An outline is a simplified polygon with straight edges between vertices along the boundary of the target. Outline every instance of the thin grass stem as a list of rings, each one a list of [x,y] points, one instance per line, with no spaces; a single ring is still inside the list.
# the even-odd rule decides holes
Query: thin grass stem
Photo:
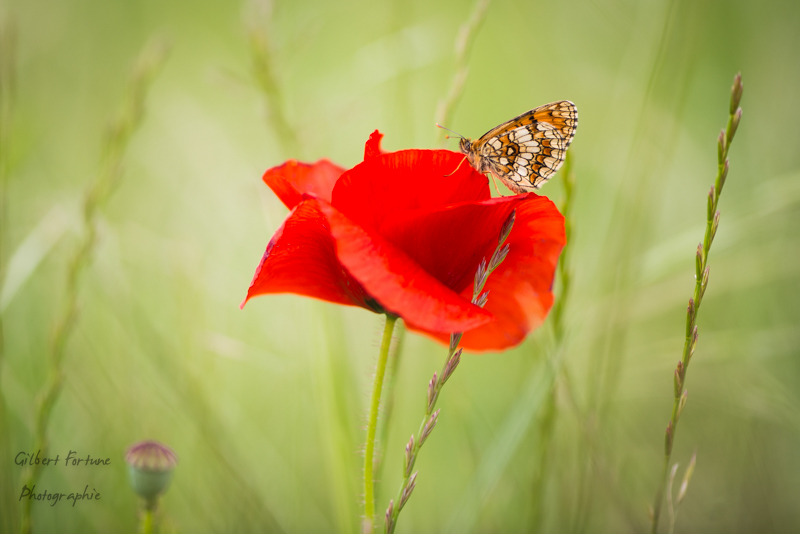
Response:
[[[7,259],[6,254],[9,223],[8,210],[8,183],[10,171],[12,113],[16,86],[16,32],[14,26],[5,14],[0,14],[0,284],[6,280]],[[14,530],[14,514],[9,512],[17,507],[13,501],[12,476],[9,470],[4,470],[0,484],[0,507],[8,511],[0,521],[1,530],[10,532]],[[4,395],[0,393],[0,457],[10,458],[10,442],[9,419]],[[0,372],[1,374],[5,361],[5,328],[2,315],[0,311]],[[2,377],[0,373],[0,383],[2,383]]]
[[[742,111],[739,105],[743,89],[741,74],[736,74],[732,88],[728,122],[726,128],[721,131],[718,140],[718,170],[715,182],[708,195],[706,228],[703,240],[698,246],[695,258],[696,280],[693,297],[689,301],[687,311],[684,348],[682,356],[673,374],[674,396],[671,418],[666,429],[663,467],[652,508],[651,523],[651,534],[657,534],[658,526],[665,489],[669,483],[668,475],[675,434],[680,416],[685,406],[688,396],[688,392],[685,387],[687,370],[696,347],[698,336],[696,321],[700,306],[709,281],[708,254],[719,224],[720,214],[717,210],[719,198],[727,176],[729,167],[728,156],[729,148],[741,118]]]
[[[286,116],[284,99],[282,90],[275,73],[275,59],[270,38],[270,33],[272,29],[272,3],[268,0],[258,0],[251,3],[254,14],[247,28],[252,59],[253,72],[259,87],[263,93],[268,111],[268,120],[278,139],[285,153],[290,157],[300,157],[301,147],[297,133]]]
[[[450,337],[449,350],[440,374],[435,373],[428,384],[426,410],[417,433],[411,436],[405,450],[403,480],[395,500],[391,500],[385,513],[384,534],[392,534],[396,527],[399,514],[409,499],[416,485],[417,472],[413,471],[420,449],[432,432],[438,421],[439,410],[434,411],[442,388],[460,363],[462,349],[457,348],[464,333],[453,333]],[[488,263],[485,257],[479,265],[474,279],[472,303],[481,307],[485,306],[489,292],[483,293],[486,282],[491,274],[507,257],[509,246],[505,243],[513,227],[515,216],[514,210],[503,224],[495,251]]]
[[[455,73],[451,81],[450,87],[445,98],[438,103],[436,114],[436,123],[443,125],[449,125],[462,93],[469,73],[468,62],[470,51],[487,12],[491,0],[477,0],[469,19],[461,26],[455,42]],[[439,135],[441,144],[445,139],[445,134],[443,129]]]
[[[560,288],[559,294],[551,311],[551,325],[553,337],[553,345],[548,355],[547,365],[551,366],[554,379],[550,384],[542,414],[539,420],[539,430],[538,434],[540,442],[538,468],[534,475],[532,497],[531,531],[538,532],[544,519],[544,488],[548,474],[550,446],[552,442],[557,410],[558,409],[556,399],[559,382],[558,377],[561,372],[567,372],[562,366],[565,328],[563,322],[564,311],[571,287],[571,275],[569,262],[571,250],[572,217],[573,195],[575,180],[572,162],[572,152],[568,152],[563,171],[561,182],[563,186],[564,196],[560,209],[565,221],[566,243],[560,255],[557,271]],[[569,382],[565,380],[564,385],[568,386]]]
[[[123,157],[131,138],[143,119],[145,99],[149,86],[165,60],[168,47],[163,40],[158,39],[151,42],[145,47],[135,64],[127,88],[127,96],[123,101],[121,113],[107,132],[101,168],[96,180],[89,185],[82,204],[83,230],[79,243],[67,265],[65,302],[56,324],[48,356],[48,377],[38,399],[34,424],[34,451],[41,450],[44,455],[48,445],[47,431],[53,408],[58,399],[64,380],[63,360],[67,343],[74,328],[78,314],[78,295],[80,278],[92,259],[97,239],[97,215],[100,208],[105,204],[121,181]],[[22,510],[21,533],[28,534],[32,531],[31,505],[33,500],[24,500]],[[23,485],[32,488],[36,483],[40,473],[40,464],[28,468],[23,477]]]

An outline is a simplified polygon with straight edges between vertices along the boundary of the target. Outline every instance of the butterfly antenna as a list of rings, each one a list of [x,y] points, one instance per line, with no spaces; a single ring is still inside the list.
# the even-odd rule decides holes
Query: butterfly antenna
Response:
[[[449,174],[445,175],[444,176],[444,177],[448,177],[451,176],[457,172],[460,167],[467,159],[467,158],[465,155],[454,171]]]
[[[456,134],[457,137],[464,139],[464,136],[461,135],[448,128],[444,127],[437,123],[436,124],[436,125],[438,128],[446,130]],[[452,136],[445,136],[446,138],[450,138]]]

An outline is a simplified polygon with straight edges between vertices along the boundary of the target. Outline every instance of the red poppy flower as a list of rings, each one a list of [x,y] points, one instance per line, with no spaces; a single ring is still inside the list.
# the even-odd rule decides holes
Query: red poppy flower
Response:
[[[451,332],[465,332],[460,345],[468,350],[496,350],[514,346],[544,321],[553,301],[551,288],[558,256],[565,242],[564,219],[550,200],[532,193],[491,199],[487,178],[463,163],[463,155],[448,150],[406,150],[384,154],[380,148],[381,134],[375,130],[366,144],[364,161],[347,171],[324,159],[310,165],[291,160],[266,172],[263,179],[291,211],[270,241],[249,288],[246,301],[255,295],[289,292],[402,317],[409,328],[448,343]],[[488,302],[483,309],[471,303],[473,277],[481,260],[491,258],[504,221],[516,209],[516,220],[507,242],[510,248],[507,258],[487,280]]]

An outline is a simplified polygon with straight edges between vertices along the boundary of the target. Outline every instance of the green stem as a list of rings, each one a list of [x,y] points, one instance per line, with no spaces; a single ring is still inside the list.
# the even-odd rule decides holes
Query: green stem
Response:
[[[366,534],[372,533],[374,528],[374,516],[375,512],[374,493],[373,463],[378,414],[379,406],[393,330],[398,317],[387,315],[373,385],[365,449],[364,470],[364,481],[365,509],[362,531]]]
[[[405,455],[404,476],[402,484],[395,500],[391,500],[385,515],[385,534],[393,534],[400,512],[408,500],[415,487],[417,474],[413,469],[421,447],[436,425],[438,418],[439,410],[434,410],[442,388],[459,364],[462,351],[458,347],[464,332],[451,333],[448,355],[440,374],[435,373],[429,382],[425,415],[416,436],[412,435],[406,447]],[[487,302],[489,292],[483,292],[488,277],[505,259],[509,251],[509,245],[505,243],[513,227],[517,211],[513,211],[506,220],[501,228],[498,244],[489,262],[484,258],[479,265],[474,279],[472,303],[482,308]]]
[[[147,506],[143,513],[140,525],[141,525],[140,534],[153,534],[154,530],[154,510]]]
[[[8,216],[8,181],[10,170],[10,133],[15,91],[16,60],[16,38],[15,27],[7,16],[0,18],[0,280],[5,280],[7,262],[6,255],[9,217]],[[10,431],[10,423],[4,395],[0,394],[0,456],[7,457],[11,454]],[[12,474],[6,470],[0,478],[0,506],[11,511],[13,504]],[[0,313],[0,372],[2,372],[5,360],[5,333],[2,313]],[[14,527],[14,514],[6,513],[0,520],[0,530],[11,531]]]
[[[571,247],[572,216],[572,196],[575,178],[572,169],[572,152],[568,152],[562,173],[562,183],[564,190],[564,199],[560,209],[565,221],[566,243],[561,253],[557,269],[560,291],[551,311],[551,323],[553,335],[553,345],[547,359],[547,365],[551,367],[554,379],[550,384],[548,395],[539,423],[539,436],[540,442],[538,466],[533,482],[533,499],[531,511],[531,531],[538,532],[544,520],[543,494],[550,464],[550,452],[558,407],[556,401],[559,374],[567,371],[562,369],[563,362],[561,358],[565,341],[565,331],[563,321],[565,303],[570,292],[571,282],[569,263]],[[563,380],[564,387],[568,387],[568,380]]]
[[[388,437],[395,401],[394,391],[397,380],[398,372],[407,330],[402,322],[396,327],[395,336],[396,341],[394,351],[389,355],[388,370],[389,374],[385,392],[386,398],[384,402],[383,413],[377,433],[379,444],[383,444],[383,449],[378,449],[374,464],[374,472],[378,480],[382,479],[382,473],[385,464],[383,460],[385,456],[385,446],[388,441]],[[376,498],[381,496],[376,491]]]
[[[698,335],[696,321],[700,306],[708,283],[709,271],[707,264],[709,252],[718,226],[720,215],[717,210],[719,198],[728,173],[728,151],[741,117],[742,112],[739,106],[742,90],[741,75],[737,74],[732,89],[730,111],[726,128],[720,134],[718,141],[718,171],[714,185],[709,193],[707,211],[707,222],[703,242],[699,245],[696,253],[695,270],[696,283],[693,296],[688,303],[684,347],[681,360],[673,374],[674,378],[674,397],[671,417],[666,430],[663,467],[652,509],[651,524],[651,534],[657,534],[661,508],[665,490],[677,424],[687,399],[687,392],[685,387],[687,370],[696,346]]]

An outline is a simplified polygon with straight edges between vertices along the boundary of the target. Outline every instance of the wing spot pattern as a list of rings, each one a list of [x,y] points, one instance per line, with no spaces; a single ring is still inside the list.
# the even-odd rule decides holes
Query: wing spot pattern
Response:
[[[478,170],[490,172],[516,193],[523,193],[537,189],[551,177],[562,165],[568,148],[574,136],[578,121],[577,110],[573,103],[566,101],[559,101],[536,108],[496,127],[473,143],[464,151],[470,157],[470,161]]]

